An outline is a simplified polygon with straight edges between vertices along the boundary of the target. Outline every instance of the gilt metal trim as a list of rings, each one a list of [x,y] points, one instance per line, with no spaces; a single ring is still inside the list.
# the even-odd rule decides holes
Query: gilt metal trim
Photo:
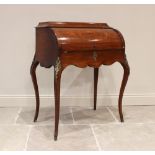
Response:
[[[56,76],[57,78],[58,73],[61,69],[61,62],[59,56],[56,61],[55,68]]]

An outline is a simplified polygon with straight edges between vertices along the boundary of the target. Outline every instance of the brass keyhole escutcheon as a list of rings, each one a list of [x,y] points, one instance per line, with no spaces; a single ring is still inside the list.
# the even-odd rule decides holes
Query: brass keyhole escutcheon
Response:
[[[96,62],[97,56],[97,54],[95,50],[93,53],[93,58]]]

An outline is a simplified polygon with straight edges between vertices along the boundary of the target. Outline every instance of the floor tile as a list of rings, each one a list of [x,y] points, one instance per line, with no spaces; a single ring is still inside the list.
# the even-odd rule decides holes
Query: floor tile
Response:
[[[88,150],[97,150],[97,148],[95,140],[92,132],[90,126],[86,125],[60,125],[59,128],[59,133],[58,140],[56,141],[53,140],[53,126],[34,126],[31,131],[27,146],[27,150],[38,150],[36,151],[43,150],[60,150],[58,151],[65,150]]]
[[[155,106],[123,106],[123,110],[124,120],[125,123],[129,122],[134,123],[132,122],[137,123],[155,123]],[[113,106],[114,107],[109,107],[110,109],[118,120],[119,120],[119,115],[117,107]]]
[[[103,151],[104,150],[112,150],[110,151],[117,150],[121,151],[124,150],[128,150],[132,151],[137,150],[141,151],[144,150],[155,150],[155,124],[130,124],[132,123],[126,124],[119,123],[117,124],[101,125],[97,125],[93,127],[96,136]]]
[[[74,107],[76,108],[72,108],[73,112],[73,116],[76,124],[101,124],[115,122],[114,118],[112,116],[106,107],[98,107],[98,109],[96,110],[91,109],[93,108],[78,107]]]
[[[4,126],[0,126],[0,151],[19,151],[24,150],[25,145],[27,140],[27,136],[29,131],[29,127],[27,126],[10,125],[2,125]]]
[[[19,110],[21,109],[19,108],[0,108],[0,124],[14,124],[18,115]]]
[[[35,108],[30,108],[31,107],[27,108],[23,108],[21,111],[17,120],[17,124],[27,124],[36,125],[40,124],[45,125],[53,125],[55,116],[54,107],[44,107],[40,108],[40,111],[39,116],[37,122],[34,123],[33,121],[35,110]],[[73,122],[71,111],[69,107],[61,107],[60,114],[60,125],[61,123],[64,124],[72,124]]]

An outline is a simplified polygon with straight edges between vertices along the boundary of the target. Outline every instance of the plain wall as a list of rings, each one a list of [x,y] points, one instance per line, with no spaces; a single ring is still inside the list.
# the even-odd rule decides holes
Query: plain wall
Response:
[[[39,22],[46,21],[61,21],[106,22],[111,26],[120,30],[125,38],[126,44],[126,52],[131,70],[131,72],[125,93],[127,95],[146,95],[155,94],[155,70],[154,72],[155,63],[155,5],[0,5],[0,74],[0,96],[9,95],[7,96],[34,95],[34,92],[29,71],[35,50],[35,27]],[[92,96],[93,92],[93,69],[88,67],[84,69],[77,68],[73,66],[69,66],[62,74],[61,92],[62,96]],[[111,66],[101,66],[100,68],[98,88],[98,94],[112,94],[117,95],[119,90],[123,74],[122,68],[120,64],[116,63]],[[38,67],[37,71],[39,87],[41,95],[53,95],[53,67],[49,69]]]

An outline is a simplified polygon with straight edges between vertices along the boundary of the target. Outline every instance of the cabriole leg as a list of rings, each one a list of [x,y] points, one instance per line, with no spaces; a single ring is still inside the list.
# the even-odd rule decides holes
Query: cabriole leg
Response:
[[[121,86],[119,95],[118,106],[120,118],[121,122],[125,122],[124,121],[122,110],[122,100],[124,91],[128,80],[128,77],[130,73],[130,67],[129,67],[127,59],[125,59],[124,62],[120,62],[120,63],[122,66],[124,70],[124,73]]]
[[[34,59],[31,66],[30,71],[33,84],[35,92],[36,102],[36,107],[34,119],[34,122],[36,122],[38,117],[39,111],[40,101],[39,97],[39,93],[37,81],[36,74],[36,69],[39,63],[39,62],[35,60],[35,57]]]
[[[97,94],[97,88],[98,80],[98,76],[99,68],[94,68],[94,110],[96,110]]]

